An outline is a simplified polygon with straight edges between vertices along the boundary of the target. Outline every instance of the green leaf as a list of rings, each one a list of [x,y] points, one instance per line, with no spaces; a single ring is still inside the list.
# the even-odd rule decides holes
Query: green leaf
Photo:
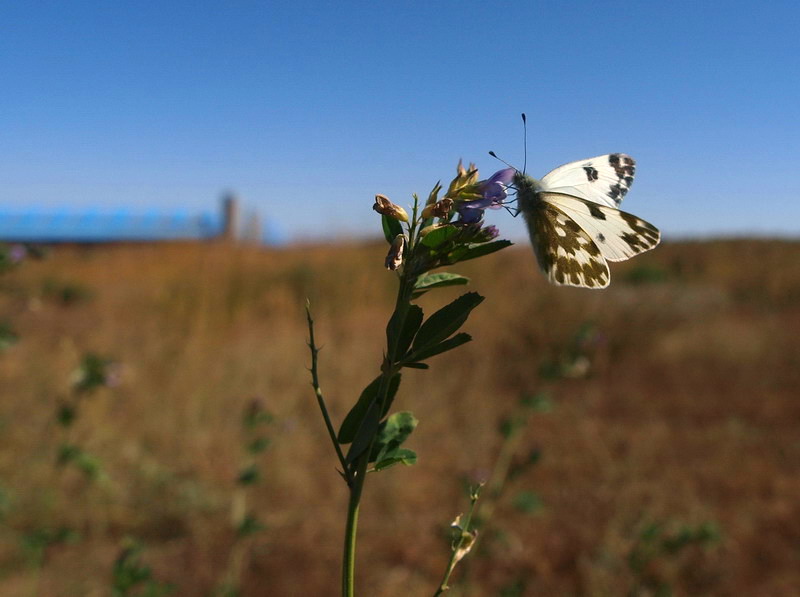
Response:
[[[414,362],[410,362],[408,363],[404,363],[403,366],[409,368],[425,370],[425,369],[429,369],[429,365],[425,364],[426,363]]]
[[[401,379],[401,375],[398,373],[393,376],[390,380],[386,398],[383,411],[381,414],[382,419],[388,412],[398,391]]]
[[[412,450],[404,448],[399,448],[388,454],[374,465],[374,469],[376,472],[390,467],[396,464],[401,463],[407,466],[411,466],[417,462],[417,454]]]
[[[472,244],[458,247],[449,253],[448,258],[449,263],[454,263],[484,256],[500,250],[514,244],[510,241],[506,240],[498,240],[486,243]]]
[[[352,442],[362,423],[369,408],[376,398],[380,385],[380,381],[382,376],[378,376],[364,389],[357,402],[347,415],[341,425],[337,437],[340,444],[346,444]],[[391,405],[400,383],[400,374],[396,374],[389,382],[386,404],[387,408]]]
[[[396,311],[392,316],[387,327],[387,334],[388,346],[395,346],[395,350],[394,354],[397,361],[402,360],[408,351],[414,338],[422,323],[423,319],[423,311],[418,305],[411,305],[408,310],[401,329],[398,320],[398,312]]]
[[[429,290],[443,287],[461,285],[465,285],[469,283],[470,279],[461,275],[444,272],[439,273],[423,275],[417,281],[414,287],[414,291],[413,298],[417,298]]]
[[[256,484],[260,479],[260,473],[258,467],[254,464],[241,470],[237,478],[237,483],[244,486]]]
[[[413,349],[414,353],[438,344],[452,335],[465,323],[472,309],[483,301],[484,297],[474,292],[470,292],[459,297],[454,301],[439,310],[423,323],[413,343]]]
[[[237,527],[236,532],[239,537],[245,537],[260,532],[267,527],[262,523],[252,514],[248,513],[240,522]]]
[[[5,351],[15,344],[19,339],[18,335],[7,322],[0,322],[0,351]]]
[[[395,413],[386,419],[380,426],[371,454],[370,461],[380,462],[392,457],[391,455],[397,450],[413,431],[417,425],[418,421],[411,412],[404,411]]]
[[[458,228],[453,225],[447,225],[433,229],[420,239],[420,243],[428,248],[433,249],[439,247],[458,234]]]
[[[265,437],[257,437],[250,441],[246,446],[247,451],[251,454],[257,454],[263,452],[270,444],[269,438]]]
[[[63,427],[68,427],[72,425],[77,415],[77,410],[75,406],[70,404],[62,403],[57,410],[56,419],[59,424]]]
[[[515,496],[513,500],[513,506],[519,511],[528,514],[534,514],[538,513],[542,510],[544,505],[540,497],[535,493],[531,491],[522,491]]]
[[[405,367],[413,367],[422,363],[415,363],[415,361],[420,361],[453,349],[472,340],[470,335],[462,332],[436,345],[425,348],[418,351],[413,351],[408,357],[410,363],[400,363]]]
[[[533,395],[524,395],[520,402],[526,408],[536,412],[546,413],[552,411],[553,405],[548,395],[544,392],[540,392]]]
[[[376,402],[372,402],[367,411],[354,437],[345,459],[348,464],[352,464],[355,460],[369,448],[373,438],[377,432],[380,422],[380,417],[378,413],[379,406]]]
[[[391,245],[397,235],[403,234],[402,226],[400,222],[393,218],[382,215],[382,226],[385,237],[388,243]]]

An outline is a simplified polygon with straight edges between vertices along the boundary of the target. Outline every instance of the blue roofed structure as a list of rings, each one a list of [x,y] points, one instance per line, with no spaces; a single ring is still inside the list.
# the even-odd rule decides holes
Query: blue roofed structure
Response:
[[[191,213],[184,210],[162,211],[158,210],[136,211],[128,209],[104,210],[99,209],[43,208],[18,207],[12,208],[0,206],[0,241],[13,242],[56,243],[149,242],[191,240],[208,240],[218,238],[256,242],[269,241],[259,226],[257,216],[253,215],[243,227],[239,220],[238,201],[229,195],[223,199],[223,209],[218,213]]]

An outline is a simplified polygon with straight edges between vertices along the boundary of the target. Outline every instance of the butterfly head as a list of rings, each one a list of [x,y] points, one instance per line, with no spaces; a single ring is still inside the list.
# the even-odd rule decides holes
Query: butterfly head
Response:
[[[522,172],[517,171],[514,176],[512,185],[516,192],[519,210],[526,214],[531,209],[535,202],[536,194],[542,190],[542,186],[540,181]]]

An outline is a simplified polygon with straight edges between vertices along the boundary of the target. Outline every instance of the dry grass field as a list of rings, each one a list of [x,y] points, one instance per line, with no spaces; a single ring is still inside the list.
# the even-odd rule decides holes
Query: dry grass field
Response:
[[[413,411],[420,423],[407,445],[419,454],[419,463],[370,475],[360,515],[358,590],[363,597],[432,596],[449,556],[448,523],[467,507],[465,484],[488,477],[505,443],[499,428],[525,395],[546,392],[551,409],[532,413],[516,442],[511,475],[497,499],[487,499],[479,545],[454,575],[450,596],[798,595],[800,587],[800,243],[738,240],[668,244],[612,269],[612,285],[605,291],[553,288],[543,280],[527,247],[516,247],[457,268],[486,299],[463,328],[475,341],[431,360],[430,371],[406,371],[394,408]],[[310,297],[321,351],[321,384],[337,424],[380,367],[386,320],[394,303],[394,276],[382,269],[385,244],[266,249],[189,244],[57,248],[41,261],[28,261],[0,277],[0,320],[10,321],[20,340],[0,354],[0,596],[25,597],[110,596],[114,567],[132,538],[142,545],[138,561],[151,569],[152,579],[118,595],[159,595],[157,583],[173,583],[173,596],[219,596],[226,580],[238,586],[240,596],[337,596],[346,494],[309,382],[305,299]],[[58,410],[75,398],[74,371],[89,352],[118,362],[119,382],[81,397],[72,426],[58,424]],[[242,415],[256,398],[274,418],[262,427],[271,444],[257,459],[261,480],[248,487],[236,482],[249,461]],[[80,446],[93,460],[95,477],[56,460],[65,441]],[[574,361],[575,349],[590,362],[587,375],[556,380],[545,371]],[[233,524],[245,507],[264,528],[238,539]],[[420,299],[427,314],[459,293],[450,289]],[[576,347],[577,332],[592,330]]]

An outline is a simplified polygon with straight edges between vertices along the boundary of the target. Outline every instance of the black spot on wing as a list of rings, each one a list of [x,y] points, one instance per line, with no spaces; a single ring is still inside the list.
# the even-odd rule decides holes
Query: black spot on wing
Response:
[[[589,209],[590,215],[594,218],[600,220],[606,220],[606,216],[601,209],[598,208],[595,204],[587,202],[586,204]]]
[[[638,253],[649,250],[656,246],[660,239],[660,232],[651,224],[631,214],[624,212],[620,212],[620,215],[634,232],[625,232],[620,235],[621,239],[628,244],[631,249],[636,253]]]
[[[587,180],[590,182],[594,182],[598,180],[599,176],[598,170],[590,165],[588,166],[584,166],[583,168],[587,176]]]
[[[607,194],[617,205],[623,200],[633,182],[635,171],[635,161],[631,157],[624,154],[611,154],[608,156],[609,164],[616,174],[617,182],[611,185]]]
[[[623,179],[629,177],[632,179],[635,173],[635,161],[631,157],[624,154],[609,154],[609,164],[615,171],[619,179]]]

